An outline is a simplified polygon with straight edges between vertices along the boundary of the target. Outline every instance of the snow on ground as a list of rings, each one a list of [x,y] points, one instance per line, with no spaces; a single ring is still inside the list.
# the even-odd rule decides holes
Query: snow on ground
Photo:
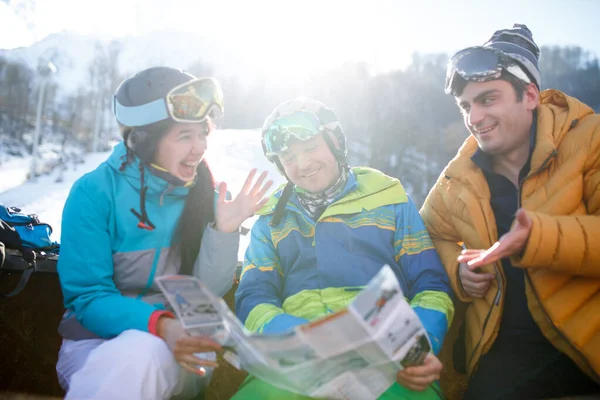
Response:
[[[25,143],[30,143],[31,134],[27,133],[23,135],[23,142],[8,137],[4,135],[2,130],[0,130],[0,193],[20,185],[27,180],[28,175],[30,171],[32,158],[25,147]],[[63,149],[67,154],[63,156],[59,155],[63,150],[62,145],[55,143],[43,143],[38,149],[38,157],[36,165],[37,174],[41,174],[45,173],[61,162],[61,158],[65,159],[69,156],[74,156],[79,150],[71,146],[67,146]]]
[[[69,164],[67,170],[62,172],[63,182],[55,182],[61,172],[57,169],[49,175],[40,176],[34,180],[27,181],[26,176],[29,170],[29,158],[13,158],[3,163],[0,169],[0,203],[6,206],[16,206],[22,208],[25,212],[38,214],[43,222],[49,223],[54,228],[53,239],[60,241],[62,210],[73,182],[81,176],[94,169],[109,156],[110,152],[86,154],[82,164]],[[273,165],[267,161],[262,152],[260,144],[260,130],[218,130],[209,138],[208,151],[206,157],[211,167],[216,180],[226,182],[231,193],[235,196],[239,193],[249,171],[255,167],[260,171],[268,170],[270,179],[274,180],[276,185],[283,183],[284,179]],[[249,234],[241,238],[238,256],[241,261],[249,240]],[[253,217],[243,224],[249,229],[257,217]]]
[[[30,170],[30,157],[14,157],[4,162],[0,166],[0,194],[10,189],[20,185],[27,180],[27,176]]]

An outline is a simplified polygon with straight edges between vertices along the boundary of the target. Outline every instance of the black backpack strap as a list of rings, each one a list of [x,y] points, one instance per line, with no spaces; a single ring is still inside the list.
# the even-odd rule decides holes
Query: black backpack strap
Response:
[[[35,266],[31,266],[31,267],[23,271],[19,280],[16,286],[11,292],[5,293],[0,292],[0,297],[5,298],[13,297],[21,292],[25,287],[32,274],[35,270]]]
[[[22,247],[22,242],[21,238],[15,228],[5,221],[0,218],[0,242],[4,243],[5,247],[8,248],[16,249],[20,250]]]
[[[38,270],[38,265],[36,259],[36,253],[30,249],[24,248],[27,252],[27,256],[23,253],[19,251],[8,249],[6,249],[4,264],[0,269],[0,273],[9,272],[11,273],[16,272],[20,272],[21,276],[15,288],[7,293],[0,292],[0,298],[5,298],[12,297],[20,293],[25,287],[33,273]],[[49,272],[55,272],[51,270],[47,268]]]

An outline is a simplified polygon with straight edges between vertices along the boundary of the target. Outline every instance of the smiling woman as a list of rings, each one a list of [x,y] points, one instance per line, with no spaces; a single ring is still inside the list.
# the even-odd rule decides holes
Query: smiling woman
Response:
[[[185,182],[192,182],[196,176],[196,172],[207,148],[207,138],[211,130],[209,122],[198,124],[185,124],[179,123],[172,125],[170,129],[162,136],[158,143],[155,156],[155,161],[157,166],[161,167],[174,176]]]
[[[204,157],[208,137],[214,126],[211,121],[223,112],[222,92],[214,79],[207,78],[197,79],[184,71],[167,67],[153,67],[141,71],[122,82],[114,97],[114,112],[124,140],[116,147],[108,160],[74,184],[64,208],[61,250],[58,268],[66,309],[58,330],[63,338],[57,368],[60,384],[67,392],[66,399],[97,398],[123,398],[190,399],[205,391],[217,365],[215,352],[221,350],[220,345],[212,340],[188,335],[173,314],[166,310],[167,302],[153,282],[160,275],[186,274],[198,276],[215,294],[222,296],[231,288],[237,261],[240,225],[264,204],[263,198],[271,183],[264,184],[266,172],[253,184],[256,170],[250,171],[240,194],[231,201],[227,200],[227,185],[223,182],[216,187],[211,171]],[[181,101],[181,93],[186,94],[185,102]]]

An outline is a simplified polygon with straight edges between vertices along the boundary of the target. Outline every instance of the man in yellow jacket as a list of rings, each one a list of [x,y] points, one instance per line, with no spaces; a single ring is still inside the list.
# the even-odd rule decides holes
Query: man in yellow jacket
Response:
[[[469,378],[465,399],[498,399],[545,398],[600,393],[600,115],[576,99],[556,90],[540,91],[539,50],[527,26],[516,24],[512,28],[496,31],[485,45],[460,50],[449,62],[446,80],[446,92],[454,96],[470,135],[440,176],[428,196],[421,212],[459,300],[467,304],[464,321],[454,347],[454,367],[467,373]]]

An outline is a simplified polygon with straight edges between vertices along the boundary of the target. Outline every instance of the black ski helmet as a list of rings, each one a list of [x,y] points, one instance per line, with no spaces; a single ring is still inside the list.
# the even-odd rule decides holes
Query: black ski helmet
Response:
[[[116,90],[113,101],[123,106],[128,107],[140,106],[165,97],[172,88],[197,78],[192,75],[179,69],[163,66],[158,66],[145,69],[124,80]],[[123,139],[127,147],[143,161],[149,162],[153,155],[157,144],[162,134],[167,128],[169,119],[164,120],[145,125],[135,126],[127,125],[121,122],[115,112],[115,114]]]

